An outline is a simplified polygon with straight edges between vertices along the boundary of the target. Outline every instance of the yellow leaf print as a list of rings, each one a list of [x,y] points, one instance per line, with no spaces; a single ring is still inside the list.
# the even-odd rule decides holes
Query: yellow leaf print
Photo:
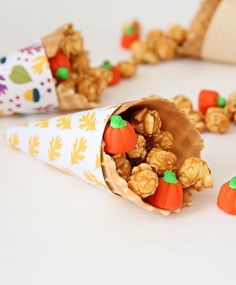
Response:
[[[62,138],[59,136],[55,137],[53,137],[51,138],[49,147],[48,152],[48,157],[50,161],[53,161],[59,158],[61,155],[60,151],[62,147]]]
[[[29,125],[29,123],[23,123],[21,126],[25,128],[27,128]]]
[[[35,64],[33,64],[32,68],[34,73],[37,74],[42,74],[44,67],[47,69],[49,68],[48,62],[47,58],[43,55],[40,55],[33,59],[33,62],[35,62]]]
[[[57,121],[56,127],[57,127],[63,130],[64,129],[70,129],[71,127],[71,114],[67,115],[65,115],[58,118]]]
[[[48,128],[49,122],[49,120],[45,120],[47,119],[43,120],[42,120],[36,123],[35,126],[39,128]]]
[[[39,152],[38,148],[40,143],[39,138],[39,136],[37,135],[32,135],[29,140],[28,145],[28,152],[33,156],[37,155]]]
[[[73,144],[73,148],[71,152],[71,164],[74,165],[79,163],[79,161],[83,161],[85,157],[85,155],[83,154],[86,150],[87,148],[87,144],[86,140],[82,137],[80,140],[76,139]]]
[[[83,174],[84,177],[88,182],[97,186],[100,187],[107,189],[107,186],[104,184],[98,179],[97,178],[96,176],[89,171],[84,171]]]
[[[101,167],[101,162],[100,149],[99,149],[98,153],[96,155],[95,169],[97,169]]]
[[[81,119],[79,121],[79,128],[80,128],[86,131],[92,130],[96,130],[96,126],[95,123],[96,119],[95,117],[95,113],[90,113],[83,115]]]
[[[13,133],[15,134],[11,134],[9,138],[9,143],[11,147],[17,149],[19,146],[19,137],[17,133]]]

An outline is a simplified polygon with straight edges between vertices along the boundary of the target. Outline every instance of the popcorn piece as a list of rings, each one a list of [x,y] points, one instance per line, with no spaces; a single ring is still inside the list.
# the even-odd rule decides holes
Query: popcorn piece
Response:
[[[192,189],[190,188],[185,188],[183,192],[183,203],[182,207],[191,206],[192,204]]]
[[[206,126],[203,114],[197,111],[193,111],[188,114],[189,119],[193,122],[195,126],[199,131],[200,132],[204,132],[206,130]]]
[[[156,49],[157,54],[159,55],[160,59],[165,60],[169,60],[174,58],[177,46],[174,40],[170,39],[166,37],[166,38],[161,39],[158,43]]]
[[[140,158],[138,159],[144,160],[147,154],[146,148],[146,142],[145,138],[141,135],[137,135],[137,143],[135,147],[126,154],[130,157],[129,158],[135,159]]]
[[[143,163],[138,166],[133,168],[132,173],[128,180],[128,187],[134,192],[142,198],[146,198],[154,193],[158,185],[158,179],[157,175],[153,172],[151,167],[147,164]]]
[[[230,118],[225,109],[219,108],[209,108],[205,116],[205,120],[207,129],[211,132],[216,133],[225,133],[229,129],[230,123]]]
[[[209,168],[206,162],[197,157],[191,157],[187,159],[186,159],[183,164],[178,171],[179,179],[181,182],[183,186],[183,188],[187,188],[191,186],[198,191],[201,191],[205,189],[203,188],[209,188],[213,187],[213,182],[210,169]]]
[[[236,111],[236,92],[232,93],[229,97],[228,102],[226,106],[226,110],[230,117],[231,118],[235,117]]]
[[[137,111],[132,117],[132,123],[136,131],[141,134],[147,136],[157,135],[160,131],[161,125],[161,119],[159,113],[155,110],[148,110],[148,108],[145,108],[140,111]]]
[[[165,36],[163,32],[161,30],[157,29],[156,30],[150,31],[147,35],[146,39],[145,43],[146,41],[146,47],[149,49],[147,50],[156,51],[156,48],[159,41]]]
[[[134,29],[136,33],[140,34],[141,30],[141,26],[139,22],[140,21],[134,20],[128,23],[123,26],[123,33],[124,33],[130,28]]]
[[[160,148],[164,150],[169,150],[173,147],[174,143],[174,139],[171,133],[167,131],[160,131],[158,135],[148,138],[148,148],[150,149],[154,147],[156,148]]]
[[[83,51],[79,53],[79,54],[71,56],[71,60],[73,69],[75,71],[79,74],[87,72],[89,69],[89,61],[88,52],[84,51]]]
[[[79,53],[83,51],[83,38],[79,31],[75,32],[76,31],[73,31],[67,35],[61,40],[60,45],[60,49],[69,57],[78,55]]]
[[[117,155],[113,156],[113,160],[115,161],[117,173],[124,179],[127,180],[131,173],[131,166],[128,160],[125,155],[126,154],[119,154],[121,155]]]
[[[172,102],[176,104],[176,105],[179,109],[187,114],[189,114],[192,110],[193,112],[193,108],[191,100],[187,97],[183,95],[178,95],[171,99]]]
[[[161,148],[153,148],[148,154],[146,161],[155,171],[159,176],[163,176],[165,171],[169,170],[170,171],[174,171],[176,168],[176,164],[177,158],[174,153],[160,149]]]
[[[132,61],[123,61],[119,63],[118,66],[120,73],[123,78],[130,78],[135,76],[137,68],[136,64]]]
[[[176,25],[173,25],[169,27],[168,33],[169,37],[173,39],[178,45],[180,45],[186,40],[187,36],[187,31],[185,29],[180,26]]]
[[[135,63],[139,64],[140,63],[155,64],[159,62],[159,58],[157,54],[156,54],[150,50],[149,51],[145,43],[140,41],[135,41],[132,45],[131,47],[132,57]]]

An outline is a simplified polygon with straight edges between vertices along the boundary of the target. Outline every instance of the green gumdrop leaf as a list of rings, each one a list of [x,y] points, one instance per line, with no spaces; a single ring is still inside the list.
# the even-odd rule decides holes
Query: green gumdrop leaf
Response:
[[[15,65],[12,70],[9,76],[10,80],[14,83],[18,84],[22,84],[27,83],[32,81],[32,80],[29,74],[25,68],[21,65]]]

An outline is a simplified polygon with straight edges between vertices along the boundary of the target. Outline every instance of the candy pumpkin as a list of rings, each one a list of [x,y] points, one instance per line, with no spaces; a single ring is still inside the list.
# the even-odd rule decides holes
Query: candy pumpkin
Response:
[[[236,215],[236,176],[229,181],[221,186],[220,193],[219,191],[217,202],[218,207],[225,212],[232,215]]]
[[[203,114],[205,114],[208,109],[208,108],[215,107],[225,107],[226,103],[226,99],[220,96],[219,96],[218,92],[210,90],[201,90],[199,94],[198,102],[199,104],[199,111]]]
[[[183,189],[181,183],[176,177],[175,173],[171,171],[166,171],[164,172],[164,176],[163,178],[159,180],[159,184],[154,194],[145,199],[148,203],[158,208],[171,211],[181,208],[181,207],[183,203]]]
[[[121,118],[122,117],[118,115],[114,115],[111,117],[110,124],[109,122],[105,129],[103,138],[105,143],[105,152],[113,155],[122,154],[127,152],[134,148],[137,143],[137,138],[135,133],[134,128],[131,124]]]
[[[103,64],[103,68],[110,70],[112,74],[112,78],[110,82],[108,84],[109,86],[113,86],[118,84],[120,82],[121,78],[121,76],[119,68],[116,66],[111,66],[113,65],[109,62],[111,61],[105,61]]]
[[[124,33],[121,38],[121,46],[126,49],[129,49],[131,47],[132,43],[138,40],[139,40],[140,37],[138,32],[133,27],[129,27]]]
[[[71,71],[71,65],[68,59],[64,53],[60,51],[58,51],[55,56],[54,56],[50,58],[49,59],[50,68],[54,77],[60,80],[64,80],[68,79],[70,71]]]

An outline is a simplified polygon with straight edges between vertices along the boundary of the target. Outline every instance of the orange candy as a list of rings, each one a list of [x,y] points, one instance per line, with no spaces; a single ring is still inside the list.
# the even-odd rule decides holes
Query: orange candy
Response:
[[[49,58],[50,69],[51,69],[53,76],[57,78],[58,72],[61,69],[59,68],[64,68],[64,70],[71,71],[71,66],[70,62],[64,53],[60,51],[58,51],[54,57]],[[64,78],[59,78],[62,79]],[[67,79],[66,77],[65,79]]]
[[[217,202],[218,207],[225,212],[232,215],[236,215],[236,176],[229,181],[221,186],[220,193],[219,191]]]
[[[113,65],[109,62],[111,61],[105,61],[102,66],[103,66],[103,68],[110,70],[112,73],[112,78],[110,82],[108,84],[109,86],[113,86],[118,84],[120,82],[121,78],[121,76],[119,68],[116,66],[111,66]]]
[[[131,27],[129,28],[128,28],[126,32],[122,35],[121,42],[121,46],[126,49],[129,49],[131,47],[132,43],[140,39],[139,33],[135,31],[135,29]]]
[[[177,179],[174,172],[170,171],[165,171],[164,176],[163,178],[159,180],[159,184],[154,194],[145,199],[148,203],[158,208],[171,211],[181,208],[181,207],[183,203],[183,190],[181,182],[177,180]]]
[[[226,101],[223,97],[219,96],[218,92],[211,90],[201,90],[199,94],[198,103],[199,101],[199,111],[203,114],[205,114],[208,109],[208,108],[215,107],[223,107],[226,105]]]
[[[124,120],[119,115],[115,115],[111,117],[110,125],[109,123],[106,127],[103,138],[105,143],[105,152],[113,155],[122,154],[127,152],[134,148],[137,143],[137,138],[135,133],[134,128],[131,124]]]

